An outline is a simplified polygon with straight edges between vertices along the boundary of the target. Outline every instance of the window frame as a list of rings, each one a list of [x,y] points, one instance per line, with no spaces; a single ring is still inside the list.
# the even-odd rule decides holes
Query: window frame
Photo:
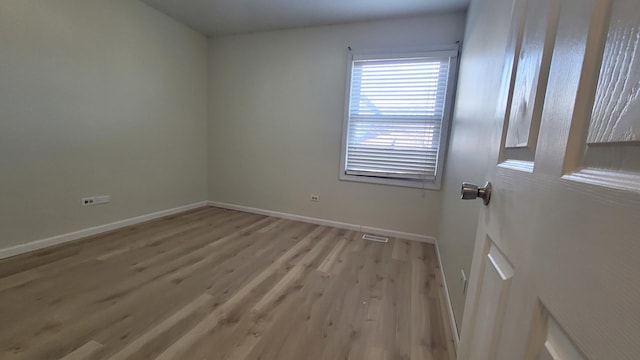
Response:
[[[457,82],[459,51],[459,44],[452,44],[419,49],[383,50],[348,50],[347,61],[344,114],[343,123],[340,162],[339,181],[345,181],[360,182],[385,185],[436,190],[440,190],[447,147],[453,107]],[[351,96],[351,86],[353,74],[353,62],[359,60],[401,59],[415,57],[434,57],[448,55],[450,56],[449,72],[447,82],[447,88],[441,128],[435,179],[422,181],[405,179],[398,179],[386,177],[378,177],[363,175],[346,174],[347,150]]]

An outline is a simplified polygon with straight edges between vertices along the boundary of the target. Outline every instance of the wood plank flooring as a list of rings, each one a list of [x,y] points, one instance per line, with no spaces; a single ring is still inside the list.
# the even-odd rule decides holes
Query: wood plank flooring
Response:
[[[362,233],[222,209],[207,207],[126,228],[72,243],[0,261],[0,359],[305,359],[456,359],[433,245],[395,239],[386,244],[362,240]]]

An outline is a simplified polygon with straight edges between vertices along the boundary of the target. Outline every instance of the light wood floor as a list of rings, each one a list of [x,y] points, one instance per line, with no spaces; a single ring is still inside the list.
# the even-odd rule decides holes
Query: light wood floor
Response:
[[[407,359],[454,359],[438,266],[433,245],[394,239],[386,244],[361,240],[362,233],[215,208],[203,208],[64,245],[0,261],[0,359],[9,359]]]

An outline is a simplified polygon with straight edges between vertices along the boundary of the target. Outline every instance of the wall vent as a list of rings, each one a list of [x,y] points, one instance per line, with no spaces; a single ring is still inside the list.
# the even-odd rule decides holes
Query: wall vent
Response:
[[[388,238],[386,237],[379,236],[368,234],[364,234],[362,238],[364,240],[374,241],[379,242],[386,243],[388,242]]]

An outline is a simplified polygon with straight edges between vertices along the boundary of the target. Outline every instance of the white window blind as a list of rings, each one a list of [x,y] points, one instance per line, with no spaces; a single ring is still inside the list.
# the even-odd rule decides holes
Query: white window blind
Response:
[[[353,59],[347,125],[345,164],[345,175],[365,176],[408,180],[419,182],[434,181],[437,175],[441,137],[447,100],[449,75],[453,53],[442,52],[429,56],[383,59]]]

